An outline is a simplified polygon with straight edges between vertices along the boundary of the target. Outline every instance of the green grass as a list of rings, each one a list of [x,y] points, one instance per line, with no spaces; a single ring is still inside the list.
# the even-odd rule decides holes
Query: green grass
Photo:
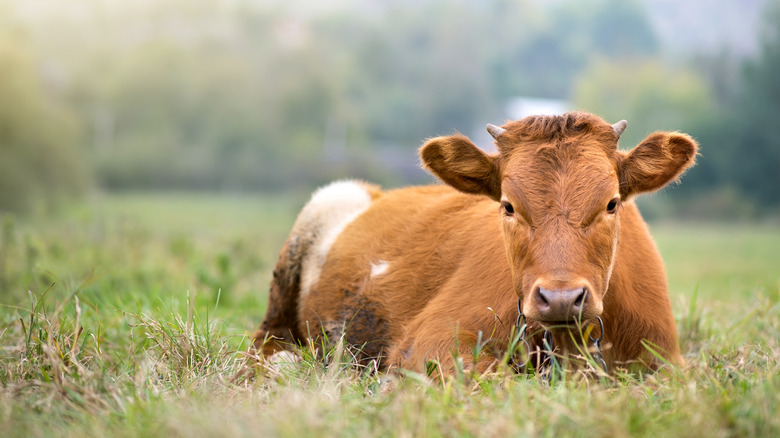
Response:
[[[757,226],[735,225],[663,225],[650,228],[663,255],[672,294],[683,296],[698,288],[700,297],[710,300],[738,303],[764,292],[776,293],[780,284],[780,227],[767,225]]]
[[[660,225],[651,227],[665,259],[683,352],[689,366],[674,372],[641,377],[619,375],[605,381],[568,379],[550,386],[534,377],[498,373],[490,376],[462,375],[443,384],[431,384],[419,376],[394,378],[355,367],[347,351],[334,349],[325,363],[307,354],[300,363],[281,365],[266,375],[246,366],[248,336],[263,316],[270,272],[277,253],[305,197],[183,195],[102,196],[57,218],[0,218],[0,436],[440,436],[780,436],[780,232],[777,228],[715,225]]]

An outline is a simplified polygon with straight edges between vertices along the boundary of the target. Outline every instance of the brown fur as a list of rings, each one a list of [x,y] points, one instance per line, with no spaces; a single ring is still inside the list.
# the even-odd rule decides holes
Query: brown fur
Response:
[[[517,314],[517,301],[520,297],[532,334],[545,325],[533,295],[539,287],[559,289],[587,287],[587,306],[581,317],[585,322],[601,316],[605,325],[604,356],[609,367],[636,362],[655,369],[659,364],[642,344],[647,341],[669,362],[681,363],[662,261],[636,206],[629,199],[636,194],[656,190],[676,179],[692,164],[698,147],[690,137],[677,133],[654,133],[627,154],[617,149],[617,136],[610,125],[594,115],[570,112],[561,116],[538,116],[508,123],[497,140],[498,154],[487,155],[462,135],[430,139],[421,149],[422,164],[451,186],[412,187],[385,192],[344,229],[331,247],[315,288],[299,303],[295,246],[295,236],[289,237],[275,270],[266,318],[255,336],[255,345],[266,355],[291,342],[304,343],[335,327],[346,330],[348,343],[364,347],[362,359],[378,358],[382,364],[424,371],[428,360],[438,360],[445,371],[450,370],[453,351],[471,359],[478,338],[492,340],[472,365],[481,370],[491,368],[505,348]],[[568,330],[553,331],[557,344],[574,351]],[[371,264],[382,260],[390,263],[386,273],[371,277]],[[618,192],[621,201],[613,214],[604,210]],[[502,200],[514,206],[514,214],[507,214],[496,201]],[[532,348],[540,343],[539,335],[531,337]],[[283,342],[264,342],[271,336]]]
[[[303,338],[302,334],[298,328],[296,311],[300,288],[301,252],[298,239],[292,238],[287,240],[281,252],[273,273],[273,277],[269,294],[266,316],[254,338],[254,347],[264,355],[270,355]]]

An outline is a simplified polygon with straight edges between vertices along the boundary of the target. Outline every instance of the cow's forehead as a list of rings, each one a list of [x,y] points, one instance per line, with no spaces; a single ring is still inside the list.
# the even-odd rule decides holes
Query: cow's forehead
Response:
[[[574,139],[549,142],[527,142],[518,145],[510,151],[502,153],[502,173],[504,177],[513,177],[518,176],[524,180],[543,180],[554,175],[567,175],[579,177],[599,178],[599,175],[614,176],[617,165],[617,158],[616,149],[606,146],[591,138]]]
[[[523,204],[533,211],[534,216],[540,215],[565,213],[570,219],[577,221],[584,220],[594,210],[614,196],[619,187],[614,156],[609,156],[601,148],[583,147],[575,143],[547,145],[532,148],[518,148],[513,155],[506,160],[502,169],[503,179],[503,187],[509,197],[520,197]]]
[[[569,113],[559,116],[532,116],[504,125],[505,132],[498,139],[500,169],[502,178],[502,189],[510,199],[514,197],[530,210],[532,215],[562,214],[574,221],[581,221],[611,199],[619,189],[617,173],[617,136],[612,126],[599,117],[583,113]]]
[[[530,116],[523,119],[507,123],[503,127],[504,131],[501,136],[498,146],[502,153],[510,151],[520,145],[546,143],[571,142],[590,140],[593,147],[603,148],[606,152],[616,149],[618,137],[612,126],[602,119],[591,114],[574,112],[553,116]]]

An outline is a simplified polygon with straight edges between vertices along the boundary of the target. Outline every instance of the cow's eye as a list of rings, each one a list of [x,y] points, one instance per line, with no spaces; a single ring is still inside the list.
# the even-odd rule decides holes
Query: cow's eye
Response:
[[[608,204],[606,210],[608,214],[612,214],[616,213],[618,204],[619,204],[619,198],[613,198]]]
[[[506,201],[502,201],[501,204],[502,207],[504,212],[507,216],[509,216],[513,215],[515,211],[513,207],[510,203]]]

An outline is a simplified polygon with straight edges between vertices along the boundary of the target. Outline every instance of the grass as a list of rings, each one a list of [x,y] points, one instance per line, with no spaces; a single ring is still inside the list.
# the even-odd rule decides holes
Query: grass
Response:
[[[780,426],[780,231],[767,227],[663,224],[652,227],[666,263],[686,367],[675,372],[642,377],[616,376],[605,381],[566,379],[551,386],[534,377],[500,373],[489,376],[462,375],[443,384],[431,384],[418,375],[397,379],[354,366],[348,351],[336,347],[325,362],[307,354],[299,363],[280,364],[271,374],[258,373],[246,366],[247,336],[262,319],[271,267],[296,212],[306,198],[189,196],[171,195],[118,195],[99,198],[58,218],[0,218],[0,436],[367,436],[779,436]]]
[[[689,295],[698,287],[701,298],[737,304],[764,291],[775,293],[780,285],[780,227],[767,225],[754,226],[697,224],[683,226],[666,224],[651,227],[654,237],[662,252],[667,268],[672,295]]]

